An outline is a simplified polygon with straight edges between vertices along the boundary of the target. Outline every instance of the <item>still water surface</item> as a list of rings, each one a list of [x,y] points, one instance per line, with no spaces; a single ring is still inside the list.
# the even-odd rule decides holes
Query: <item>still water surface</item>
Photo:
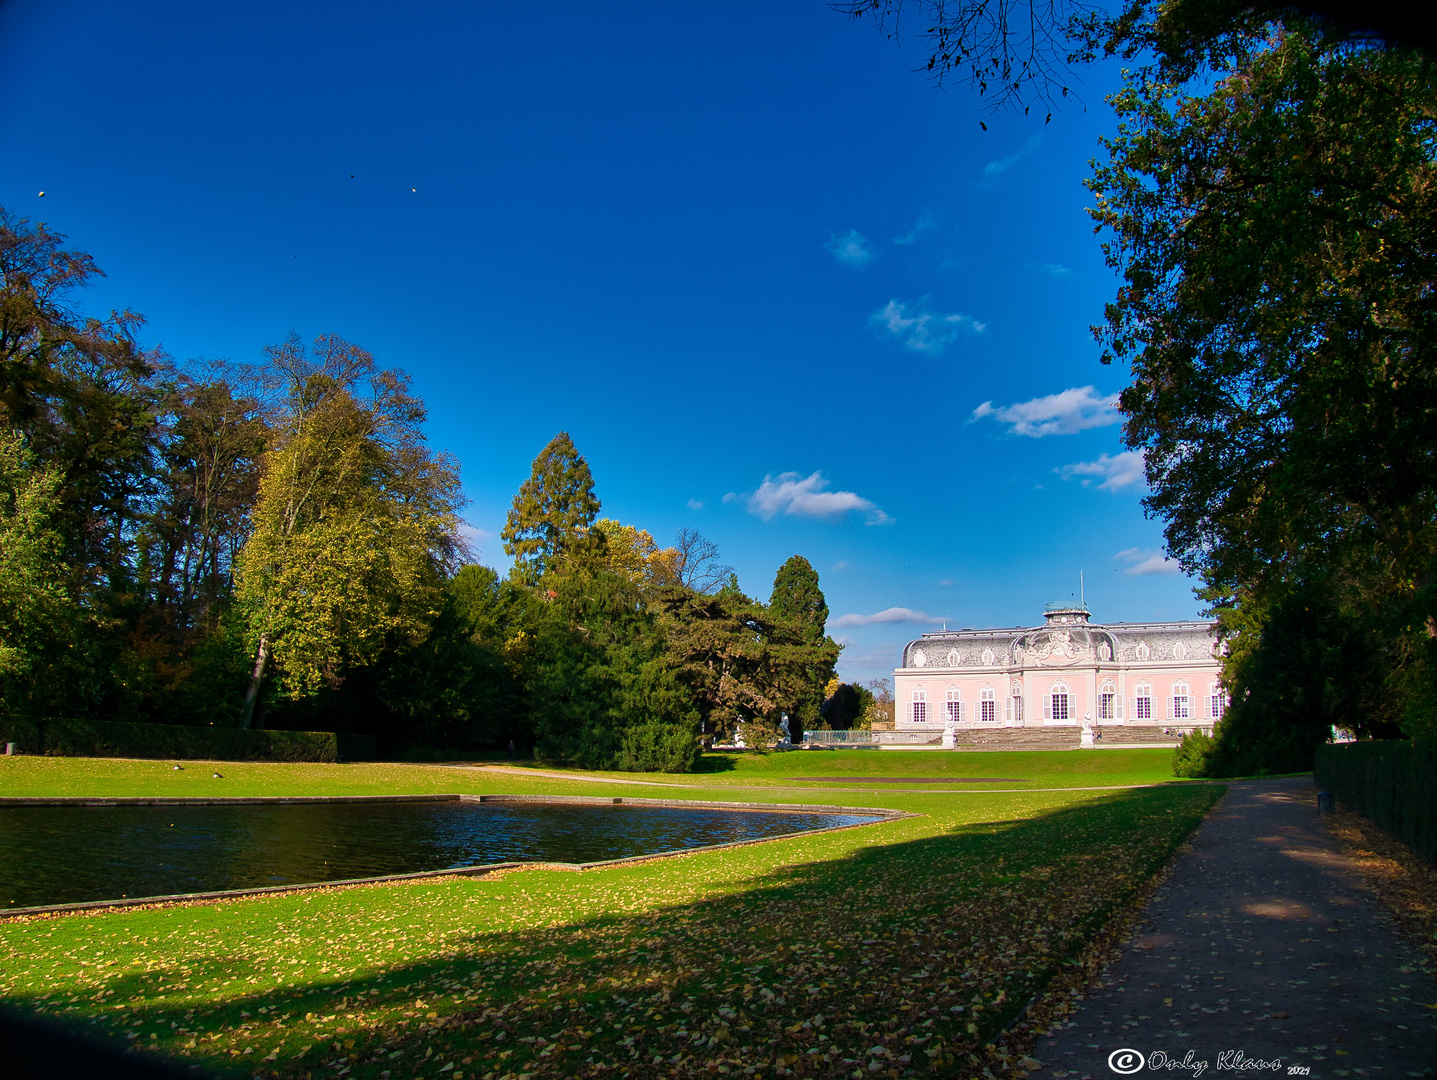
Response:
[[[347,879],[515,861],[590,862],[769,837],[876,820],[867,814],[752,812],[673,808],[444,802],[440,803],[308,804],[0,808],[0,907],[19,907]]]

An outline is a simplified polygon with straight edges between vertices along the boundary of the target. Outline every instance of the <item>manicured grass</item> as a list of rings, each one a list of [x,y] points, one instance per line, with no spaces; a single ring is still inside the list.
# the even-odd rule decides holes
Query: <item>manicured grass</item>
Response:
[[[78,796],[331,795],[523,792],[609,794],[600,780],[640,781],[669,790],[639,791],[632,783],[615,785],[612,793],[622,794],[625,787],[635,797],[710,798],[715,786],[823,788],[824,784],[795,781],[802,776],[981,778],[1018,778],[1022,784],[946,785],[955,791],[1148,784],[1171,781],[1171,750],[1138,749],[1105,751],[956,753],[864,750],[810,751],[764,754],[709,754],[702,759],[702,772],[691,774],[573,773],[574,781],[424,764],[353,763],[349,764],[121,760],[0,756],[0,796]],[[804,801],[801,792],[765,795],[751,791],[729,797],[747,800]],[[530,762],[495,762],[503,768],[538,773],[563,771]],[[811,801],[835,801],[834,784]]]
[[[591,785],[427,765],[169,761],[122,759],[80,759],[0,756],[0,796],[87,796],[110,797],[161,796],[187,797],[212,796],[350,795],[520,792],[582,793],[590,791]],[[182,770],[174,771],[173,764],[182,764]]]
[[[51,1013],[226,1074],[251,1076],[461,1077],[681,1076],[752,1070],[755,1075],[875,1075],[968,1075],[987,1065],[980,1047],[1180,843],[1223,789],[1170,784],[1146,789],[985,794],[861,789],[811,794],[806,801],[890,806],[923,815],[873,826],[583,873],[531,870],[491,877],[327,890],[205,904],[0,922],[0,994],[16,1005]],[[697,786],[666,791],[423,766],[222,764],[228,794],[307,794],[462,790],[713,797],[737,774],[752,785],[734,798],[799,802],[804,796],[779,782],[796,775],[916,775],[922,759],[958,758],[971,775],[1113,783],[1122,775],[1154,780],[1150,751],[1077,754],[970,755],[894,754],[867,751],[776,755],[741,760],[730,773],[662,778]],[[0,769],[4,794],[206,794],[211,770],[147,762],[48,762],[15,758]],[[815,759],[823,765],[790,771],[790,759]]]
[[[1064,787],[1160,783],[1173,780],[1171,749],[1138,748],[1118,750],[1051,752],[1018,751],[960,752],[897,750],[811,750],[764,754],[706,754],[701,761],[702,774],[715,783],[792,783],[795,776],[852,777],[1010,778],[1023,780],[1025,787]],[[995,784],[974,786],[1011,787],[1018,785]]]

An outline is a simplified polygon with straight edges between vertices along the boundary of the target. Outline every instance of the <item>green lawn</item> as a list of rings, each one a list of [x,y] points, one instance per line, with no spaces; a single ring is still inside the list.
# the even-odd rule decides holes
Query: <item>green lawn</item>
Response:
[[[428,766],[227,764],[174,771],[164,762],[0,759],[3,794],[344,794],[451,791],[653,795],[886,806],[922,815],[872,826],[582,873],[538,870],[277,895],[213,903],[0,922],[0,996],[24,1008],[36,1009],[230,1076],[583,1077],[722,1075],[969,1075],[1000,1064],[982,1056],[982,1045],[1173,851],[1223,789],[1199,785],[1054,792],[848,788],[800,792],[795,776],[962,776],[1027,778],[1009,789],[1151,783],[1163,779],[1168,751],[978,755],[847,751],[735,757],[722,772],[648,779],[691,786],[662,789]]]
[[[799,777],[993,778],[1020,783],[934,785],[954,792],[969,793],[994,789],[1047,788],[1150,784],[1171,781],[1171,749],[1137,749],[1088,752],[1002,752],[960,753],[860,750],[808,751],[768,754],[707,754],[701,761],[702,772],[694,774],[572,773],[580,779],[562,780],[428,764],[313,764],[0,757],[0,796],[63,796],[344,795],[500,791],[605,794],[610,790],[596,780],[628,781],[614,787],[613,794],[628,792],[638,797],[710,798],[714,787],[785,787],[783,795],[733,794],[733,799],[804,801],[792,788],[829,788],[822,801],[832,801],[834,785],[795,780]],[[537,773],[562,771],[528,762],[490,762],[502,768]],[[634,780],[670,789],[650,792],[634,790]]]

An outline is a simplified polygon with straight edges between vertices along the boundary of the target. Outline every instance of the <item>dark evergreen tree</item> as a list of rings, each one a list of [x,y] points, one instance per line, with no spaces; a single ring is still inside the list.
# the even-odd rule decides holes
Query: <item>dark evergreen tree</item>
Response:
[[[534,584],[555,567],[560,557],[586,536],[600,511],[600,502],[593,492],[593,478],[586,460],[580,455],[567,432],[559,432],[533,461],[530,478],[524,482],[514,499],[501,535],[505,552],[515,558],[515,571],[524,582]]]
[[[804,730],[820,719],[825,688],[833,675],[840,648],[825,633],[828,607],[819,583],[819,575],[804,556],[794,555],[779,568],[772,588],[769,610],[776,623],[775,644],[793,654],[784,665],[789,677],[781,698],[783,710],[788,716],[791,737],[796,742],[801,741]]]

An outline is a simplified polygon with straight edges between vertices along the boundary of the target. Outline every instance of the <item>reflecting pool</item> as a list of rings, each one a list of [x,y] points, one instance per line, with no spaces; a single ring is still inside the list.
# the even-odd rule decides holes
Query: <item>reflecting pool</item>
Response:
[[[0,807],[0,907],[20,907],[350,879],[515,861],[591,862],[763,838],[877,820],[880,815],[770,811],[763,812],[615,805],[452,802],[410,802],[78,807]]]

